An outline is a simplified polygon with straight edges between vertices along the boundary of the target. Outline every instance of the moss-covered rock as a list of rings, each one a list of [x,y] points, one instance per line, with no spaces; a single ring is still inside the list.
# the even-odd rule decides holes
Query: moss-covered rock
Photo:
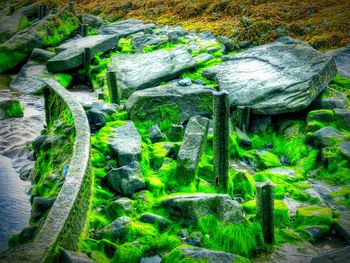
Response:
[[[332,210],[328,207],[312,206],[308,206],[306,207],[299,208],[296,210],[296,214],[294,223],[297,225],[323,225],[330,226],[334,223],[333,214]]]
[[[266,151],[256,151],[256,154],[258,158],[259,162],[263,169],[264,168],[268,168],[282,166],[282,165],[278,157],[274,154],[270,152]]]
[[[23,117],[24,113],[23,114],[23,109],[19,101],[14,99],[4,99],[0,100],[0,121],[1,119],[5,119],[14,118]]]

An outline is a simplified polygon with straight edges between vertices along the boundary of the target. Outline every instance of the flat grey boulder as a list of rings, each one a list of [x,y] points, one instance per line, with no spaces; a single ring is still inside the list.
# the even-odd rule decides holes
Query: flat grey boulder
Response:
[[[116,36],[118,38],[124,38],[132,34],[134,34],[142,31],[149,30],[155,28],[155,24],[145,24],[141,21],[136,19],[130,19],[126,20],[120,21],[106,25],[102,25],[97,32],[99,34],[107,34]]]
[[[49,60],[51,58],[55,56],[55,53],[44,49],[36,48],[32,51],[32,53],[29,59],[33,60],[45,62]]]
[[[197,171],[198,165],[201,159],[202,154],[205,147],[208,132],[209,124],[209,119],[205,117],[199,116],[194,116],[189,120],[180,149],[178,153],[177,160],[176,175],[176,179],[179,185],[187,185],[194,181]]]
[[[125,196],[129,196],[134,193],[145,188],[145,181],[144,181],[140,165],[139,163],[135,161],[127,165],[123,166],[119,168],[113,168],[108,174],[108,182],[112,189],[116,192],[121,194]]]
[[[225,194],[205,194],[200,193],[196,194],[186,194],[174,196],[166,198],[162,201],[162,205],[168,210],[171,218],[176,221],[182,221],[186,224],[196,223],[202,217],[210,215],[216,215],[222,223],[227,224],[234,224],[243,222],[243,212],[242,208],[239,203],[233,200],[229,195]]]
[[[347,246],[343,248],[334,249],[332,250],[315,257],[312,258],[311,263],[333,263],[344,262],[348,262],[350,257],[350,246]]]
[[[327,126],[315,132],[313,135],[314,142],[316,146],[321,147],[328,147],[333,146],[340,140],[344,138],[344,136],[341,132],[336,129],[332,127]]]
[[[276,114],[299,111],[307,107],[327,85],[336,73],[336,68],[334,59],[321,53],[305,43],[288,37],[283,37],[272,43],[252,48],[242,53],[232,57],[232,59],[221,64],[204,70],[203,76],[217,81],[221,88],[227,90],[230,95],[230,102],[233,109],[237,106],[250,106],[254,114]]]
[[[11,88],[26,94],[32,94],[37,95],[41,93],[43,89],[46,85],[42,78],[43,78],[45,74],[48,74],[48,72],[45,65],[41,63],[33,61],[29,61],[28,63],[23,66],[18,74],[15,78],[10,85],[10,89]]]
[[[112,61],[108,65],[109,70],[115,72],[117,86],[120,92],[120,96],[126,98],[130,97],[135,91],[157,86],[163,81],[167,81],[176,77],[185,71],[194,67],[195,66],[195,62],[191,55],[184,49],[180,48],[169,51],[165,50],[160,50],[148,53],[138,54],[128,54],[116,55],[112,57]]]
[[[84,56],[84,49],[89,47],[91,59],[96,52],[105,52],[114,48],[118,46],[117,40],[115,36],[107,35],[94,35],[75,39],[67,42],[57,47],[55,51],[62,52],[47,61],[47,69],[51,72],[63,72],[80,66],[83,64]]]
[[[130,217],[122,216],[124,217],[120,217],[112,222],[112,223],[103,228],[99,230],[95,233],[94,238],[99,239],[103,239],[103,238],[107,239],[111,239],[112,241],[119,240],[123,240],[127,235],[130,227],[131,221]]]
[[[126,103],[126,108],[129,113],[132,120],[145,120],[146,118],[155,122],[160,122],[163,118],[162,109],[170,109],[175,112],[179,122],[187,120],[191,117],[196,115],[211,116],[212,112],[212,89],[211,89],[199,84],[195,84],[190,82],[184,86],[179,82],[174,82],[167,85],[137,91],[130,96]]]
[[[161,38],[160,36],[153,34],[144,34],[146,35],[135,36],[132,40],[132,44],[137,52],[142,53],[144,48],[148,46],[158,46],[168,41],[168,38]]]
[[[348,45],[348,46],[337,49],[330,51],[326,52],[326,54],[332,56],[335,60],[338,72],[340,75],[345,77],[350,78],[350,45]]]
[[[114,133],[111,133],[111,137],[109,140],[109,146],[111,150],[113,155],[117,161],[119,166],[129,165],[128,164],[134,161],[141,161],[141,137],[132,121],[126,121],[125,125],[120,126],[114,129]]]

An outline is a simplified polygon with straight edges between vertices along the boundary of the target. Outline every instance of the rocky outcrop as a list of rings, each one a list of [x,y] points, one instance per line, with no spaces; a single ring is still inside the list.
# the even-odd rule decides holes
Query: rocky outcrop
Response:
[[[186,129],[184,137],[177,157],[176,180],[182,185],[187,185],[194,181],[197,171],[198,165],[200,161],[203,151],[205,147],[207,137],[209,124],[209,119],[201,116],[195,116],[190,119]]]
[[[109,140],[109,146],[111,150],[113,155],[116,159],[119,166],[129,165],[128,164],[134,161],[141,161],[141,137],[133,123],[134,122],[128,121],[124,125],[114,128],[114,132],[111,133],[111,137]]]
[[[118,38],[124,38],[132,34],[138,33],[138,32],[150,30],[156,26],[153,24],[145,24],[141,21],[136,19],[130,19],[126,20],[120,21],[106,25],[102,25],[98,31],[96,31],[100,34],[107,34],[116,36]]]
[[[191,55],[185,50],[180,48],[169,51],[165,50],[160,50],[153,52],[141,54],[130,54],[116,55],[112,57],[112,61],[108,65],[109,70],[115,72],[117,86],[120,91],[120,96],[126,98],[130,97],[135,91],[157,86],[163,81],[167,81],[179,75],[183,72],[194,67],[195,63]]]
[[[65,43],[56,48],[57,51],[61,52],[47,62],[47,69],[51,72],[60,72],[67,71],[74,68],[78,67],[82,65],[84,60],[84,49],[89,47],[90,51],[90,60],[95,53],[100,51],[105,52],[116,47],[117,46],[117,42],[115,37],[110,35],[96,35],[94,36],[89,36],[72,40]]]
[[[294,112],[306,108],[324,89],[336,73],[336,68],[334,59],[321,53],[305,43],[288,37],[284,37],[272,43],[252,48],[241,54],[232,57],[232,59],[212,68],[205,69],[202,76],[212,79],[217,80],[221,88],[227,90],[230,95],[231,107],[242,106],[250,106],[254,114],[276,114],[290,112]]]
[[[234,224],[242,222],[243,218],[243,213],[242,207],[227,194],[186,194],[182,195],[174,196],[167,198],[162,201],[162,205],[167,209],[171,218],[176,221],[183,220],[187,224],[195,223],[202,217],[210,215],[216,215],[219,219],[219,220],[225,224]]]
[[[348,46],[337,49],[330,51],[329,51],[325,54],[332,56],[335,60],[337,68],[338,73],[342,76],[349,78],[350,78],[350,45],[348,45]]]
[[[132,120],[143,120],[147,117],[148,120],[152,120],[155,122],[159,122],[163,119],[164,115],[163,111],[172,111],[175,116],[171,116],[177,118],[175,121],[181,122],[187,120],[191,117],[197,115],[211,116],[212,112],[212,89],[206,87],[202,85],[196,84],[189,82],[184,84],[179,81],[166,85],[137,91],[126,101],[126,108],[129,113]]]

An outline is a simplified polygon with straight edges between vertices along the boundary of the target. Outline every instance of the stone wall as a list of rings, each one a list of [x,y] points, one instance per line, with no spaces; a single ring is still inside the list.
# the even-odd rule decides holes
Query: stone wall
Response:
[[[83,108],[69,92],[52,79],[44,79],[47,85],[44,92],[47,122],[49,123],[54,112],[55,103],[50,103],[50,98],[52,94],[59,96],[61,100],[65,103],[72,113],[75,123],[76,137],[74,145],[72,158],[69,166],[69,170],[63,185],[59,194],[44,223],[34,241],[6,251],[0,254],[0,262],[52,262],[57,252],[57,247],[63,247],[70,250],[76,249],[78,238],[84,224],[87,211],[91,187],[91,182],[89,174],[90,134],[90,128]]]

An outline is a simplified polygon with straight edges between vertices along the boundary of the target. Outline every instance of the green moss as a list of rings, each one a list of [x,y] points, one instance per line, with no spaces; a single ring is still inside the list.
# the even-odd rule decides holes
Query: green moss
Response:
[[[72,76],[68,74],[58,73],[56,74],[44,74],[43,77],[46,78],[54,78],[57,82],[58,80],[59,84],[65,88],[69,88],[71,84],[72,80]]]
[[[253,177],[247,173],[238,171],[233,171],[231,175],[231,176],[233,183],[233,192],[234,196],[239,196],[245,199],[246,200],[253,198],[254,194],[255,187],[254,185],[255,183]]]
[[[146,46],[143,50],[144,53],[147,53],[152,52],[156,50],[162,49],[167,50],[171,50],[177,47],[178,45],[179,47],[179,44],[175,44],[170,42],[168,42],[158,45],[152,45]]]
[[[336,90],[338,86],[339,87],[346,89],[350,89],[350,79],[345,77],[343,77],[338,74],[332,79],[331,85],[332,87],[336,86]]]
[[[309,229],[313,229],[317,228],[320,231],[321,235],[325,235],[329,230],[330,229],[329,226],[323,225],[318,225],[304,226],[304,225],[296,228],[296,230],[301,236],[303,238],[306,240],[310,241],[314,241],[316,240],[315,237],[308,232]]]
[[[28,19],[27,17],[23,15],[21,18],[21,19],[17,27],[16,31],[18,32],[22,30],[28,26],[30,24]]]
[[[348,161],[343,159],[339,152],[337,152],[337,153],[334,157],[333,162],[329,163],[327,168],[324,168],[318,171],[317,175],[316,173],[316,178],[323,180],[327,183],[333,185],[345,185],[350,184],[350,170],[349,163]]]
[[[334,222],[332,210],[328,207],[310,206],[306,207],[302,207],[297,209],[294,223],[297,225],[322,225],[331,226]]]
[[[147,189],[148,189],[153,193],[155,197],[159,197],[160,196],[165,195],[165,185],[159,178],[155,176],[151,176],[146,178],[146,185]]]
[[[142,256],[142,252],[140,248],[135,245],[131,243],[127,243],[117,247],[117,251],[116,251],[115,255],[111,261],[111,262],[120,263],[136,263],[140,262],[141,256]]]
[[[106,160],[105,155],[100,152],[99,151],[95,149],[91,149],[91,163],[93,167],[96,167],[101,168],[105,167],[107,163]]]
[[[8,70],[13,68],[17,65],[22,62],[29,57],[29,54],[24,53],[22,52],[14,51],[0,50],[0,73],[2,73]]]
[[[319,154],[319,150],[315,149],[309,152],[308,156],[304,158],[301,162],[302,170],[303,168],[303,173],[306,174],[317,167],[317,159]]]
[[[15,118],[22,117],[24,116],[23,109],[19,101],[17,100],[7,100],[3,101],[0,101],[0,113],[2,113],[5,117],[6,118]]]
[[[267,151],[264,151],[259,153],[258,152],[257,156],[261,166],[264,168],[278,167],[282,165],[279,159],[276,155],[272,153]]]
[[[121,53],[134,53],[134,48],[132,44],[132,39],[125,38],[121,38],[120,40],[119,38],[118,44]]]
[[[334,192],[329,195],[333,198],[344,198],[336,201],[337,204],[341,204],[346,206],[349,210],[350,208],[350,186],[345,186],[347,187],[344,187],[340,190]]]
[[[286,244],[284,243],[294,244],[298,243],[303,240],[302,239],[299,234],[292,229],[288,228],[283,228],[285,229],[280,229],[277,231],[275,231],[275,240],[276,244]]]

